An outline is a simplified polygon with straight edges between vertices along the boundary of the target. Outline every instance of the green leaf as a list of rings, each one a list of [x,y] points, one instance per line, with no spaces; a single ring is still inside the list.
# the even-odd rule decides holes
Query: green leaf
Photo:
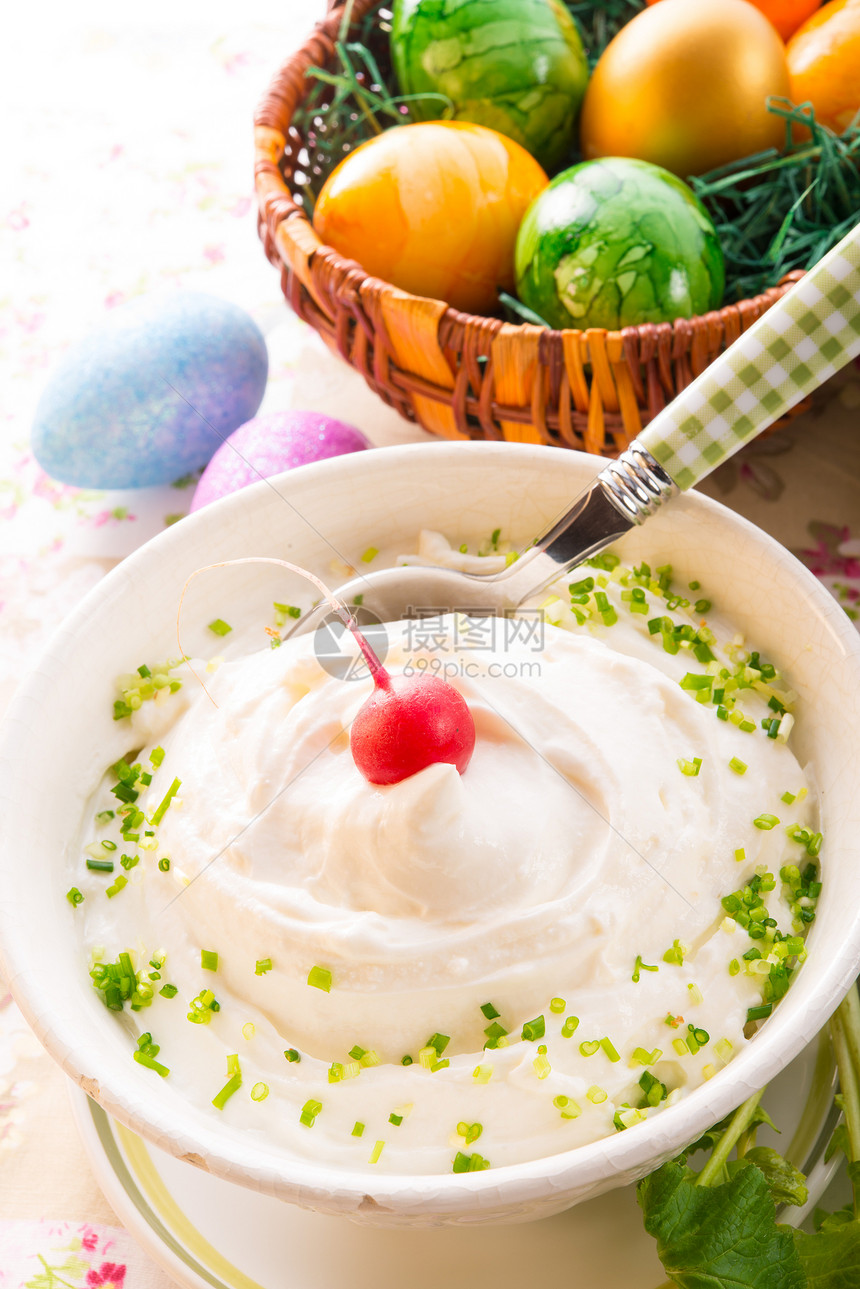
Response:
[[[667,1273],[681,1289],[808,1289],[799,1256],[790,1230],[776,1226],[775,1209],[763,1172],[752,1164],[742,1164],[727,1183],[712,1187],[696,1187],[694,1174],[675,1163],[668,1163],[639,1183],[637,1196],[644,1213],[645,1229],[657,1240],[657,1252]]]
[[[822,1230],[812,1235],[799,1231],[795,1232],[795,1243],[806,1278],[807,1289],[855,1289],[860,1283],[860,1220],[855,1219],[848,1223]]]
[[[845,1207],[831,1214],[820,1208],[816,1208],[813,1217],[813,1224],[816,1230],[829,1232],[838,1230],[854,1221],[853,1207]]]
[[[807,1202],[808,1194],[805,1176],[776,1151],[768,1147],[755,1147],[746,1153],[744,1160],[754,1164],[765,1176],[772,1198],[776,1204],[787,1204],[802,1206]]]

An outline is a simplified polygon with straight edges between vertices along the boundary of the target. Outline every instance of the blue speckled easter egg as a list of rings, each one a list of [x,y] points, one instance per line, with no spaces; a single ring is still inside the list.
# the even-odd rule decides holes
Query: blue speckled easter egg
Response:
[[[195,491],[190,509],[194,511],[221,497],[260,480],[293,468],[319,460],[366,449],[372,446],[364,434],[355,427],[318,412],[287,410],[255,418],[235,431],[217,451],[203,473]]]
[[[193,291],[146,296],[115,309],[103,324],[70,350],[53,374],[38,405],[32,432],[32,450],[46,473],[65,483],[96,488],[140,487],[170,482],[204,465],[232,431],[255,415],[267,386],[268,358],[264,338],[249,314],[231,302]]]

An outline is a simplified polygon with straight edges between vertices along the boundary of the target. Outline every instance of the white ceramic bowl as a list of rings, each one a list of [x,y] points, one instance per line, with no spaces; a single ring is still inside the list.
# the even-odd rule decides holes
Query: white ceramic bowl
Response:
[[[860,643],[852,625],[816,579],[769,537],[718,504],[697,495],[684,496],[624,540],[629,556],[672,563],[682,578],[698,577],[716,595],[748,638],[785,668],[801,698],[795,753],[813,765],[823,804],[825,884],[805,966],[755,1041],[708,1083],[675,1106],[634,1129],[553,1157],[468,1175],[410,1176],[351,1173],[297,1161],[193,1108],[131,1059],[129,1035],[91,987],[64,880],[65,855],[75,841],[84,805],[102,768],[104,737],[110,727],[114,677],[144,658],[176,654],[175,612],[183,582],[196,567],[221,559],[262,554],[291,559],[339,582],[332,553],[353,561],[370,545],[410,547],[420,526],[441,529],[459,540],[480,540],[499,525],[516,542],[525,542],[555,517],[601,466],[593,457],[545,448],[503,444],[443,443],[385,449],[326,461],[254,486],[195,514],[156,538],[113,571],[66,621],[12,706],[0,748],[0,942],[13,995],[50,1053],[110,1114],[169,1152],[226,1178],[317,1210],[386,1224],[468,1223],[543,1217],[649,1172],[772,1078],[813,1038],[858,972],[860,961],[860,797],[853,777],[860,758]],[[203,625],[228,610],[231,623],[268,621],[274,570],[254,565],[197,578],[187,600],[187,650],[208,650]]]

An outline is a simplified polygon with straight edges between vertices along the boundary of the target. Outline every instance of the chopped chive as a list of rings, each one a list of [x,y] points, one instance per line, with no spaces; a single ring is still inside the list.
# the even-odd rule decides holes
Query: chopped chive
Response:
[[[201,968],[217,973],[219,960],[217,952],[205,950],[201,950]]]
[[[494,1020],[500,1016],[500,1012],[495,1008],[493,1004],[489,1002],[481,1005],[480,1009],[484,1016],[489,1020]]]
[[[684,775],[691,777],[697,777],[699,773],[702,763],[702,758],[695,757],[691,760],[678,758],[677,763],[679,768]]]
[[[575,1016],[571,1016],[566,1018],[562,1026],[561,1033],[562,1037],[568,1038],[572,1036],[578,1027],[579,1023],[579,1019]]]
[[[307,980],[308,985],[329,993],[332,986],[332,974],[328,969],[314,965],[310,971]]]
[[[607,1099],[607,1094],[603,1089],[596,1085],[592,1085],[588,1090],[586,1094],[587,1098],[595,1105],[604,1103]]]
[[[471,1124],[462,1121],[457,1124],[457,1131],[458,1135],[464,1138],[467,1145],[471,1144],[480,1138],[483,1128],[481,1122],[475,1122]]]
[[[782,794],[780,799],[786,804],[793,804],[796,799],[796,795],[787,790]]]
[[[708,1032],[689,1023],[688,1028],[688,1035],[686,1041],[690,1050],[693,1055],[701,1048],[707,1045],[711,1039]]]
[[[130,856],[123,853],[120,858],[120,863],[123,868],[128,871],[137,866],[139,862],[139,856]]]
[[[549,1007],[551,1012],[555,1014],[559,1014],[563,1013],[566,1007],[566,1002],[563,998],[555,997],[551,999]]]
[[[362,1058],[366,1055],[366,1050],[355,1044],[348,1053],[351,1059],[360,1062]]]
[[[108,809],[96,813],[95,817],[95,821],[100,824],[104,824],[115,818],[115,811]]]
[[[485,1084],[489,1082],[492,1076],[493,1068],[489,1066],[477,1065],[472,1073],[472,1077],[479,1083]]]
[[[395,1113],[389,1114],[389,1123],[395,1126],[400,1126],[403,1121],[403,1116]]]
[[[438,1033],[434,1033],[427,1041],[426,1047],[433,1048],[440,1058],[450,1042],[450,1036]]]
[[[675,1052],[680,1056],[690,1055],[690,1049],[684,1039],[680,1038],[676,1038],[671,1041]]]
[[[181,780],[175,777],[165,796],[151,818],[151,822],[155,827],[159,824],[170,805],[173,799],[181,786]]]
[[[287,618],[299,619],[301,615],[301,609],[295,606],[277,602],[273,602],[273,606],[276,614],[277,625],[281,626]]]
[[[379,554],[378,549],[370,545],[361,556],[361,561],[368,564]]]
[[[770,830],[779,824],[780,820],[775,816],[771,814],[766,813],[756,817],[753,821],[753,825],[760,830]]]
[[[378,1053],[374,1050],[370,1048],[360,1059],[360,1066],[363,1068],[372,1068],[377,1066],[381,1063]]]
[[[408,1067],[414,1063],[412,1056],[406,1053],[401,1059],[401,1065]]]
[[[551,1072],[551,1066],[545,1051],[541,1052],[539,1050],[539,1054],[533,1061],[533,1066],[538,1079],[544,1080]]]
[[[229,1078],[227,1082],[212,1100],[212,1105],[219,1110],[223,1109],[226,1103],[242,1085],[242,1081],[241,1074],[234,1074]]]
[[[607,1036],[599,1040],[600,1046],[610,1061],[614,1063],[618,1062],[620,1058],[619,1054]]]
[[[163,985],[159,991],[160,995],[170,998],[175,997],[178,992],[177,987],[169,982]]]
[[[365,1125],[359,1121],[356,1121],[351,1134],[354,1137],[360,1138],[363,1134],[365,1129]]]
[[[632,1054],[631,1060],[645,1066],[656,1064],[658,1060],[662,1057],[662,1050],[656,1047],[651,1053],[641,1047],[637,1047]]]
[[[310,1099],[304,1105],[300,1113],[300,1121],[304,1126],[313,1127],[316,1118],[322,1109],[322,1104],[319,1100]]]
[[[773,1005],[771,1002],[748,1008],[747,1018],[747,1022],[751,1022],[759,1020],[765,1019],[771,1015]]]
[[[232,627],[222,619],[217,618],[208,624],[208,629],[221,638],[232,632]]]
[[[272,970],[272,962],[271,958],[267,958],[256,961],[255,970],[255,975],[261,976]]]
[[[545,1020],[543,1014],[533,1020],[526,1022],[522,1028],[522,1038],[527,1041],[534,1041],[545,1036]]]
[[[289,1048],[284,1051],[284,1056],[289,1063],[299,1063],[301,1059],[300,1053],[294,1048]]]
[[[333,1062],[329,1068],[328,1073],[328,1083],[337,1083],[343,1081],[344,1068],[342,1063],[337,1062]]]
[[[165,753],[163,747],[157,746],[150,754],[149,760],[156,768],[160,767],[164,759]]]
[[[489,1161],[485,1159],[476,1151],[470,1156],[462,1152],[457,1152],[452,1165],[453,1172],[457,1173],[481,1171],[490,1168]]]
[[[503,1045],[508,1033],[506,1029],[500,1025],[498,1021],[493,1021],[489,1026],[484,1029],[484,1033],[487,1038],[484,1048],[496,1048]]]
[[[256,1032],[256,1025],[251,1021],[243,1023],[242,1030],[243,1037],[247,1040],[253,1038]]]
[[[689,950],[688,946],[676,938],[673,942],[672,947],[665,952],[663,956],[663,961],[668,964],[682,965],[686,954]]]
[[[263,1082],[258,1082],[253,1085],[250,1093],[252,1101],[259,1102],[265,1100],[269,1094],[269,1088],[267,1084]]]
[[[679,683],[681,688],[693,691],[700,690],[711,689],[713,685],[713,677],[705,674],[687,672]]]
[[[86,863],[87,869],[94,871],[112,873],[115,866],[113,860],[104,860],[87,858]]]
[[[739,848],[735,850],[734,855],[735,859],[737,863],[743,862],[746,858],[745,848]]]
[[[698,1005],[703,1002],[703,994],[697,984],[689,982],[687,987],[690,994],[691,1004]]]
[[[158,869],[163,872],[169,872],[171,865],[171,860],[167,857],[162,857],[158,862]]]
[[[729,768],[739,775],[744,775],[748,768],[747,764],[738,758],[733,756],[729,762]]]
[[[73,886],[66,894],[66,897],[71,904],[75,907],[82,903],[85,897],[80,891],[79,889]]]
[[[590,1057],[596,1054],[600,1050],[601,1044],[600,1040],[588,1040],[580,1042],[579,1049],[582,1056],[586,1057]]]
[[[152,1040],[151,1034],[146,1032],[137,1041],[137,1049],[132,1053],[135,1061],[155,1071],[162,1077],[167,1077],[169,1069],[155,1059],[159,1053],[161,1047]]]
[[[105,889],[105,893],[108,898],[112,898],[122,890],[127,884],[127,879],[124,874],[118,874],[113,883]]]
[[[382,1153],[385,1144],[384,1140],[378,1140],[374,1147],[368,1162],[372,1164],[377,1163]]]
[[[640,955],[636,955],[633,973],[631,978],[633,983],[639,983],[640,977],[640,971],[644,970],[650,972],[657,972],[660,968],[656,965],[649,965],[644,963]]]

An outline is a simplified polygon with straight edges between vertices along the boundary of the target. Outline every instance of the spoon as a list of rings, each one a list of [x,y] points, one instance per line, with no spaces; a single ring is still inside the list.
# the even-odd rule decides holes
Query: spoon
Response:
[[[860,352],[860,223],[649,423],[618,459],[607,464],[560,518],[553,522],[510,567],[496,574],[469,574],[449,569],[411,564],[360,575],[339,587],[335,596],[350,605],[360,595],[363,608],[383,621],[416,616],[416,606],[433,606],[433,614],[456,610],[486,615],[506,613],[655,513],[660,507],[701,480]],[[314,629],[329,611],[324,604],[302,618],[290,634]]]

